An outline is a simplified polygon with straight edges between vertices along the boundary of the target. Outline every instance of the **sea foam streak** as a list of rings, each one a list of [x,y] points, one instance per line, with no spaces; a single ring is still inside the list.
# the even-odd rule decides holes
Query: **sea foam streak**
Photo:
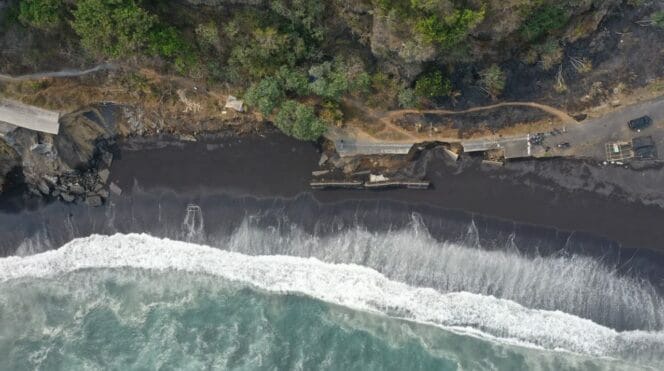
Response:
[[[50,277],[82,269],[130,267],[134,268],[164,270],[172,269],[208,274],[251,285],[270,292],[303,294],[323,301],[359,310],[376,312],[510,342],[548,349],[565,350],[594,356],[617,357],[649,363],[660,363],[664,348],[664,332],[625,331],[620,332],[563,312],[529,309],[509,300],[463,292],[443,294],[428,288],[416,288],[389,279],[372,269],[355,265],[324,263],[316,259],[281,256],[249,256],[204,246],[134,234],[130,235],[96,236],[74,240],[59,249],[28,257],[11,257],[0,259],[0,281],[32,277]]]

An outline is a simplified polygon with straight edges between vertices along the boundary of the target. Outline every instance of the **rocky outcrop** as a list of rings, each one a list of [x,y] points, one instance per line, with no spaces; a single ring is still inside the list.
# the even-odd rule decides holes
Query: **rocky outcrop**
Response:
[[[83,201],[92,206],[99,206],[109,195],[108,187],[109,169],[113,159],[112,148],[120,129],[127,130],[128,120],[118,119],[122,116],[123,108],[118,106],[101,105],[63,116],[61,120],[60,132],[57,136],[19,128],[7,134],[5,143],[8,150],[3,151],[0,144],[0,156],[3,160],[0,174],[6,174],[12,162],[8,160],[5,165],[4,157],[15,160],[12,167],[21,166],[24,180],[30,191],[34,194],[62,199],[67,202]]]

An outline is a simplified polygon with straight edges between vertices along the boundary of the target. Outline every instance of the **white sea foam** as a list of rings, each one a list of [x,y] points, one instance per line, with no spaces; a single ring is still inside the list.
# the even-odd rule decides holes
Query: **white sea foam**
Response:
[[[208,274],[247,284],[269,292],[302,294],[327,302],[359,310],[369,311],[436,325],[449,329],[508,342],[554,350],[563,350],[595,356],[621,358],[661,364],[664,351],[664,332],[627,331],[620,332],[563,312],[529,309],[511,301],[488,296],[461,292],[444,294],[429,288],[416,288],[389,279],[372,269],[356,265],[324,263],[316,259],[285,256],[250,256],[199,245],[133,234],[135,235],[94,236],[75,240],[59,249],[28,257],[11,257],[0,259],[0,282],[29,277],[51,277],[81,269],[130,267],[141,269],[167,270],[171,269]]]

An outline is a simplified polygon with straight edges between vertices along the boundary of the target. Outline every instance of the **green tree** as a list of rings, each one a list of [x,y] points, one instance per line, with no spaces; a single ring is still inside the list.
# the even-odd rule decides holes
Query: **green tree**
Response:
[[[228,63],[235,81],[244,81],[248,78],[254,80],[275,74],[281,66],[294,67],[305,55],[304,41],[295,34],[286,34],[272,27],[255,29],[249,36],[238,39],[235,46],[232,50]]]
[[[561,5],[555,5],[547,4],[539,7],[533,11],[522,26],[521,29],[521,33],[523,37],[530,41],[536,40],[548,35],[553,31],[561,28],[567,24],[569,17]]]
[[[258,83],[253,84],[247,91],[244,97],[248,105],[255,107],[266,117],[270,116],[276,107],[281,103],[284,98],[283,86],[277,78],[273,77],[268,77],[263,79]]]
[[[277,127],[286,134],[301,140],[305,140],[309,141],[318,139],[326,130],[326,126],[315,114],[312,108],[301,103],[291,100],[289,100],[283,103],[276,116],[274,122]]]
[[[164,57],[168,60],[173,62],[177,72],[184,75],[189,75],[201,68],[196,54],[192,47],[186,42],[180,32],[173,27],[158,23],[153,26],[148,35],[147,44],[147,50],[152,55]]]
[[[335,101],[339,101],[344,94],[347,93],[350,87],[350,83],[343,72],[336,69],[331,62],[325,62],[325,63],[311,67],[308,73],[316,79],[310,84],[310,88],[313,93],[328,100]]]
[[[220,41],[219,32],[217,26],[214,22],[209,22],[205,23],[202,23],[197,26],[195,30],[195,33],[198,41],[201,46],[211,48],[215,48],[220,45]]]
[[[291,92],[298,96],[304,96],[310,93],[309,85],[309,80],[307,74],[299,70],[290,68],[286,66],[282,66],[278,71],[277,76],[283,86],[284,90]]]
[[[322,41],[325,36],[325,28],[323,25],[323,20],[325,13],[326,2],[318,0],[270,0],[270,6],[272,11],[287,19],[291,22],[290,27],[291,31],[296,31],[301,30],[301,34],[305,35],[309,38],[316,41]]]
[[[421,76],[416,82],[415,87],[415,94],[420,97],[431,98],[447,96],[451,93],[451,82],[446,78],[443,75],[440,71],[435,71]]]
[[[121,57],[135,54],[147,46],[151,30],[156,22],[156,18],[140,7],[132,0],[79,0],[74,11],[74,20],[72,25],[76,33],[80,36],[82,45],[88,50],[107,57]]]
[[[486,69],[480,72],[480,84],[482,88],[486,93],[490,95],[492,99],[496,99],[503,91],[505,87],[506,82],[506,78],[505,74],[501,68],[498,65],[494,64]]]
[[[21,0],[19,7],[19,19],[22,23],[33,27],[47,30],[52,29],[61,24],[64,14],[63,0]]]
[[[418,100],[414,90],[409,88],[404,88],[399,91],[398,96],[398,102],[400,107],[405,108],[412,108],[416,106]]]

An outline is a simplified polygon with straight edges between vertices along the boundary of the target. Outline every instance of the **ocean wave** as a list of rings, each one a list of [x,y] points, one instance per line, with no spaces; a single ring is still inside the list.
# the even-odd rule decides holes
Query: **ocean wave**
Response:
[[[316,258],[325,262],[363,265],[376,270],[392,280],[419,287],[429,287],[444,293],[461,291],[507,299],[527,307],[546,310],[558,310],[578,316],[617,330],[664,331],[664,299],[651,282],[638,276],[636,272],[620,273],[615,265],[605,263],[601,258],[565,253],[546,256],[521,254],[517,245],[508,243],[504,248],[493,250],[482,248],[476,226],[471,222],[464,242],[438,241],[432,237],[421,218],[415,214],[409,226],[395,230],[372,232],[359,226],[351,227],[340,226],[336,232],[323,235],[310,234],[286,220],[273,227],[261,227],[259,217],[247,217],[227,239],[213,241],[211,245],[248,255],[284,255]]]
[[[175,270],[212,275],[251,286],[268,292],[301,294],[323,301],[357,310],[373,312],[439,326],[452,330],[509,343],[552,350],[562,350],[599,357],[614,357],[649,364],[662,364],[664,351],[664,332],[629,331],[619,332],[567,313],[526,308],[512,301],[466,292],[442,293],[430,288],[418,288],[391,280],[375,270],[357,265],[324,263],[314,258],[302,258],[287,256],[250,256],[205,246],[156,238],[145,235],[116,235],[112,236],[94,236],[75,240],[59,249],[28,257],[11,257],[0,259],[0,281],[34,277],[51,277],[83,269],[128,267],[157,270]]]

